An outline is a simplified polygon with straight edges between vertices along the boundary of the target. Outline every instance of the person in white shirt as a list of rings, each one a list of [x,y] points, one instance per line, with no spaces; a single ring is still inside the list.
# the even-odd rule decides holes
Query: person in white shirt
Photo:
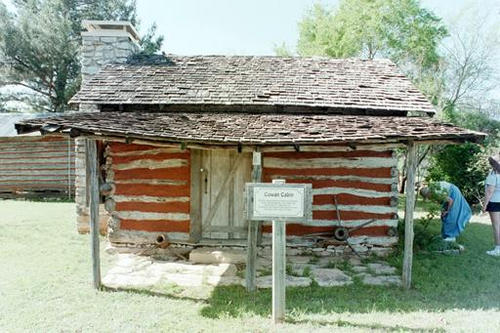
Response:
[[[493,168],[487,177],[485,183],[485,199],[483,209],[489,213],[492,225],[495,244],[495,249],[485,252],[489,255],[496,256],[500,256],[500,164],[498,160],[489,156],[488,161]]]

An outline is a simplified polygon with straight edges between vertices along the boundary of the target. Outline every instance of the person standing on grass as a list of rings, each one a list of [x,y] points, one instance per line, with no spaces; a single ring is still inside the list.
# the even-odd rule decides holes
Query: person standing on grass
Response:
[[[485,199],[483,209],[484,211],[489,213],[492,225],[495,244],[495,249],[485,252],[489,255],[496,256],[500,256],[500,165],[499,161],[489,156],[488,161],[493,168],[487,177],[485,183]]]
[[[472,215],[471,208],[457,186],[448,182],[440,181],[423,188],[420,190],[420,194],[425,198],[440,202],[442,205],[441,219],[442,223],[441,233],[444,241],[455,242],[460,233],[464,230]]]

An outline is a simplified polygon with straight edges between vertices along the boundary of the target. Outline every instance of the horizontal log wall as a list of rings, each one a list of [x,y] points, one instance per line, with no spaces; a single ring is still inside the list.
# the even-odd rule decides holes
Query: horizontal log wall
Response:
[[[287,225],[287,234],[299,236],[307,234],[334,230],[339,224],[335,207],[334,196],[336,196],[341,219],[344,227],[354,227],[373,219],[377,221],[353,233],[352,237],[363,237],[365,243],[370,243],[381,246],[393,245],[398,239],[390,235],[389,228],[397,226],[397,178],[396,159],[391,149],[372,147],[373,149],[345,151],[313,152],[263,152],[263,182],[270,182],[274,179],[286,179],[287,183],[311,183],[313,188],[313,220],[307,223]],[[271,233],[271,223],[265,223],[263,227],[263,233]]]
[[[190,215],[190,150],[181,150],[177,148],[161,148],[144,145],[116,143],[107,144],[106,153],[107,182],[114,184],[113,192],[106,198],[106,205],[112,216],[109,232],[110,240],[115,243],[133,243],[137,245],[143,243],[154,243],[157,234],[164,234],[171,240],[186,241],[189,237]]]
[[[66,197],[73,194],[75,189],[75,164],[74,141],[67,138],[53,137],[29,136],[27,137],[8,137],[0,138],[0,197],[10,197],[14,195],[32,195],[37,193],[41,195],[57,195]]]
[[[269,182],[276,178],[284,178],[289,183],[311,183],[313,187],[313,221],[303,224],[288,224],[287,231],[289,236],[299,236],[324,231],[333,231],[338,224],[334,201],[335,194],[344,227],[354,227],[375,218],[375,222],[353,233],[353,237],[356,241],[383,247],[393,245],[398,239],[390,234],[390,228],[397,226],[397,178],[396,159],[391,147],[371,146],[367,148],[349,149],[344,150],[339,148],[333,151],[317,152],[286,152],[272,151],[263,153],[263,182]],[[190,151],[175,148],[119,143],[108,143],[105,150],[106,162],[106,181],[113,184],[113,192],[106,197],[105,207],[111,214],[108,231],[111,242],[116,245],[129,246],[139,246],[154,243],[158,234],[165,234],[171,241],[189,241],[190,215]],[[269,223],[264,223],[263,229],[265,237],[271,231]]]

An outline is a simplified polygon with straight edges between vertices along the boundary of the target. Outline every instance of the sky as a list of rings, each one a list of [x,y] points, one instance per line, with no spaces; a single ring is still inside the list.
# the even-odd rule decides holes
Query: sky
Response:
[[[163,52],[181,55],[275,55],[274,47],[284,42],[291,51],[295,50],[298,37],[298,23],[307,11],[317,2],[334,9],[339,0],[177,0],[137,0],[138,16],[141,22],[139,32],[144,32],[154,21],[157,25],[159,33],[165,37]],[[432,11],[447,24],[452,23],[461,26],[474,19],[474,13],[486,18],[489,25],[500,23],[500,0],[420,0],[422,6]],[[488,97],[500,100],[500,85],[487,93]],[[500,68],[500,48],[493,63],[495,68]],[[500,78],[500,70],[497,70],[497,82]]]
[[[285,42],[291,49],[295,48],[298,35],[298,29],[297,24],[306,12],[317,0],[215,0],[208,1],[201,0],[137,0],[138,17],[142,20],[141,28],[142,32],[153,22],[157,23],[159,33],[165,35],[164,52],[182,55],[209,54],[238,55],[274,55],[274,45]],[[486,11],[491,12],[490,19],[500,20],[500,0],[421,0],[423,6],[434,11],[438,16],[448,19],[455,17],[465,6],[476,3]],[[336,0],[322,0],[323,4],[334,7],[339,1]]]
[[[137,0],[137,6],[138,16],[141,23],[139,31],[143,33],[153,22],[157,24],[158,32],[165,37],[163,51],[180,55],[206,55],[210,54],[231,55],[274,55],[275,46],[284,42],[291,50],[295,49],[298,36],[298,23],[307,11],[314,3],[318,2],[333,8],[338,4],[338,0]],[[422,5],[447,21],[454,18],[465,8],[476,5],[485,13],[490,13],[488,20],[500,22],[500,0],[421,0]],[[12,8],[12,0],[0,0]]]
[[[316,1],[333,8],[338,4],[338,0],[137,0],[137,7],[138,15],[140,22],[139,30],[142,34],[153,22],[157,24],[158,32],[165,37],[163,52],[181,55],[274,55],[275,46],[284,42],[292,52],[295,48],[298,36],[298,23],[307,11]],[[488,13],[488,23],[500,23],[500,0],[421,0],[422,6],[433,11],[436,15],[443,18],[446,23],[454,20],[459,24],[470,19],[470,6],[475,6],[482,11],[481,15]],[[490,93],[500,101],[500,85]],[[469,14],[467,19],[456,20],[458,13]],[[493,67],[500,68],[500,51],[495,62],[499,65]],[[10,6],[12,0],[0,0]]]

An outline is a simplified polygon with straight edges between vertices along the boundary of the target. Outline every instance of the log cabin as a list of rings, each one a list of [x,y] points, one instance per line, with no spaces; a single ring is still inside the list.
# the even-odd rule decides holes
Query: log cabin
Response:
[[[153,246],[161,235],[171,243],[188,244],[246,245],[250,228],[244,214],[244,187],[246,182],[269,182],[274,179],[284,179],[290,183],[311,183],[313,188],[313,219],[304,224],[287,224],[287,241],[300,243],[311,234],[335,232],[336,228],[363,226],[352,234],[352,242],[374,252],[390,249],[398,242],[397,185],[398,176],[396,149],[407,147],[409,154],[409,168],[415,170],[415,145],[424,144],[474,142],[481,141],[484,135],[435,120],[433,106],[389,60],[336,59],[259,56],[187,56],[165,55],[145,56],[138,53],[138,34],[129,22],[85,21],[83,39],[82,87],[70,102],[83,113],[19,122],[16,126],[20,133],[36,131],[76,138],[78,153],[77,160],[95,163],[101,176],[101,201],[109,212],[108,237],[113,246],[125,248]],[[89,182],[82,177],[79,182],[82,191],[76,191],[79,211],[88,213]],[[413,190],[408,193],[405,245],[412,247]],[[270,242],[270,224],[260,223],[257,232],[260,243]],[[413,189],[414,173],[408,171],[408,183]],[[89,155],[85,147],[97,148],[97,153]]]
[[[17,135],[14,125],[17,121],[40,117],[48,117],[50,113],[0,113],[0,198],[49,198],[72,199],[74,195],[75,174],[74,145],[74,139],[61,137],[46,137],[36,133],[32,135]]]

